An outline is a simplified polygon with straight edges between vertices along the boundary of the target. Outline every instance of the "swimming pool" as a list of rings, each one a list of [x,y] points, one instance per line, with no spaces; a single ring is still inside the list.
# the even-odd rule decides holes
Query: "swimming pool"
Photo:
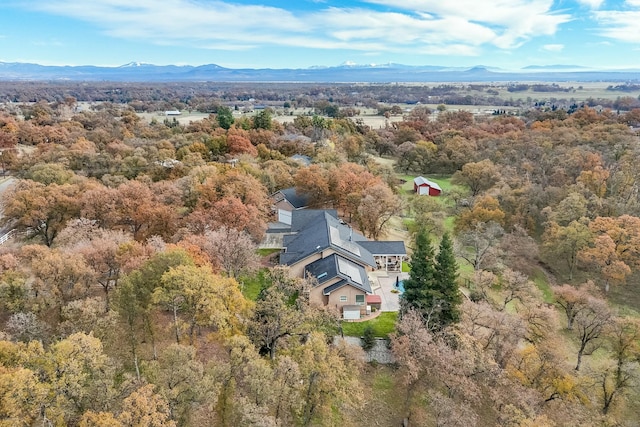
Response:
[[[394,288],[400,291],[400,293],[404,293],[405,289],[404,288],[404,284],[402,280],[399,281],[395,283]]]

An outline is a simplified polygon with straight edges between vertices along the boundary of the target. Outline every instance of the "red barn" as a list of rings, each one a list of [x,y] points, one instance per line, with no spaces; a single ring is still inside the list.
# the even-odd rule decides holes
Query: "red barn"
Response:
[[[438,184],[423,177],[419,176],[414,179],[414,191],[419,195],[439,196],[442,190]]]

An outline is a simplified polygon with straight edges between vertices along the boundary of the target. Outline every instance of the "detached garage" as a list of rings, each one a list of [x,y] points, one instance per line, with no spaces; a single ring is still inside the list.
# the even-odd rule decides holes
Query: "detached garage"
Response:
[[[343,319],[346,320],[359,320],[361,315],[361,306],[355,305],[347,305],[343,306]]]
[[[414,179],[414,191],[419,195],[439,196],[442,191],[438,184],[423,177],[419,176]]]

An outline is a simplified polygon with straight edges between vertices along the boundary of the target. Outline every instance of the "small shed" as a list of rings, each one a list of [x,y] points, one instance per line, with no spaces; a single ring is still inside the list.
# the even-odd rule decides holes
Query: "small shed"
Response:
[[[347,305],[343,306],[343,319],[346,320],[359,320],[361,316],[361,306],[355,305]]]
[[[419,176],[414,179],[414,191],[419,195],[439,196],[441,194],[442,190],[438,184],[423,177]]]
[[[382,303],[382,299],[380,295],[375,294],[371,294],[366,296],[366,304],[377,310],[380,310],[381,308]]]

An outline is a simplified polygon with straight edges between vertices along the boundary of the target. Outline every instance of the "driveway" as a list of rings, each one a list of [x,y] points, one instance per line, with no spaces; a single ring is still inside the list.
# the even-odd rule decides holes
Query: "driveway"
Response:
[[[401,294],[390,292],[395,289],[396,279],[403,280],[409,277],[408,273],[391,273],[374,271],[369,274],[374,294],[380,295],[382,301],[381,306],[381,311],[385,312],[386,311],[396,312],[400,310],[399,298]]]

